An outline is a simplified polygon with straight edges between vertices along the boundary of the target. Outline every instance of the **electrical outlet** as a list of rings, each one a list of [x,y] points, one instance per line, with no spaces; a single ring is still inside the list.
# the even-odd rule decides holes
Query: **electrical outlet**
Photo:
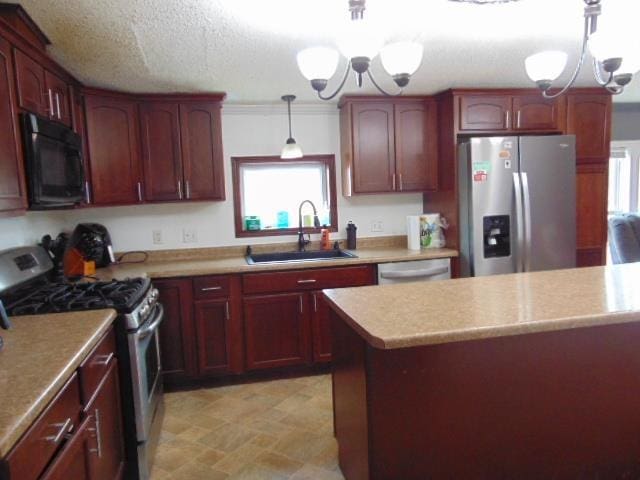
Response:
[[[383,223],[381,220],[371,221],[371,232],[383,232],[384,230]]]
[[[187,228],[183,229],[183,243],[196,243],[197,241],[197,233],[195,229],[191,228]]]
[[[164,243],[163,239],[162,230],[152,230],[152,240],[154,245],[160,245]]]

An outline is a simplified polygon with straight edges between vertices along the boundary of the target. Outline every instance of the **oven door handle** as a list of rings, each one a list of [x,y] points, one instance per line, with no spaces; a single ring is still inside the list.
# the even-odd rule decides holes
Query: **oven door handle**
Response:
[[[164,318],[164,309],[161,303],[157,303],[155,307],[156,311],[155,319],[148,325],[135,333],[135,336],[140,340],[145,338],[152,334],[160,325]]]

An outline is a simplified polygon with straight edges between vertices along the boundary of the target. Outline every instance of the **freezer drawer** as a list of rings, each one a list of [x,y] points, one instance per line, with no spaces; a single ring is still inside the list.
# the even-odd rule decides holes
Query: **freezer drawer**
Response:
[[[402,262],[386,263],[378,265],[378,284],[382,285],[387,284],[429,281],[451,279],[450,258],[444,258],[442,259],[436,259]]]

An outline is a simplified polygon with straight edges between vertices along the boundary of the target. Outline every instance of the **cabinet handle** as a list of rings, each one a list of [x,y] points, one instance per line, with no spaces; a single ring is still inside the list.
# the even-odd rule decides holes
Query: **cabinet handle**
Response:
[[[510,129],[510,113],[508,109],[506,112],[505,110],[505,127],[506,129]]]
[[[137,189],[138,201],[141,202],[142,202],[142,189],[141,182],[137,182]]]
[[[60,102],[58,93],[56,93],[55,96],[56,99],[57,115],[59,119],[62,119],[61,114]]]
[[[403,177],[401,173],[399,175],[398,173],[399,183],[399,190],[402,191],[403,189]]]
[[[311,284],[316,283],[316,280],[314,279],[306,279],[302,280],[298,280],[297,283],[300,284]]]
[[[220,286],[216,286],[212,287],[205,287],[201,288],[201,291],[204,292],[221,290],[223,288]]]
[[[73,429],[73,424],[71,418],[67,418],[63,423],[59,423],[53,424],[50,426],[59,428],[58,432],[54,435],[44,437],[44,440],[53,443],[57,445],[62,440],[66,433]]]
[[[182,185],[180,180],[177,181],[177,186],[179,199],[183,199],[182,189]]]
[[[185,181],[186,199],[190,199],[191,197],[190,181],[188,180]]]
[[[521,126],[521,111],[518,111],[516,116],[516,120],[517,128],[520,128]]]
[[[93,366],[107,366],[111,361],[114,357],[114,352],[109,353],[111,354],[105,355],[101,355],[97,356],[95,361],[91,362]]]
[[[303,300],[302,296],[299,296],[299,308],[300,314],[303,314]]]
[[[48,89],[49,105],[49,116],[54,118],[55,114],[53,102],[52,90],[50,89]]]
[[[229,319],[230,321],[230,314],[229,301],[225,302],[225,312],[227,322]]]
[[[85,198],[86,204],[91,204],[90,192],[89,187],[89,182],[87,181],[85,181]]]
[[[96,439],[96,449],[91,449],[90,452],[92,453],[96,453],[98,458],[102,458],[102,449],[101,426],[100,413],[99,409],[95,409],[94,413],[95,421],[95,428],[90,428],[89,430],[95,433]]]
[[[317,312],[318,310],[317,307],[317,299],[316,294],[313,294],[313,300],[314,312],[318,313]]]
[[[392,190],[396,190],[396,175],[394,172],[392,175]]]

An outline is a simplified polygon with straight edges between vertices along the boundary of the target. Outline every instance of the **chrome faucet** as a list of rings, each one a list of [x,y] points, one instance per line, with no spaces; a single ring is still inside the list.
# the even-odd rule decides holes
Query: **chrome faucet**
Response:
[[[311,200],[305,200],[300,203],[298,211],[299,215],[298,247],[298,251],[305,251],[306,245],[310,243],[310,234],[307,234],[308,239],[306,239],[303,231],[302,208],[305,203],[309,203],[313,209],[314,221],[314,226],[319,229],[320,225],[320,222],[318,217],[317,210],[315,206]]]

